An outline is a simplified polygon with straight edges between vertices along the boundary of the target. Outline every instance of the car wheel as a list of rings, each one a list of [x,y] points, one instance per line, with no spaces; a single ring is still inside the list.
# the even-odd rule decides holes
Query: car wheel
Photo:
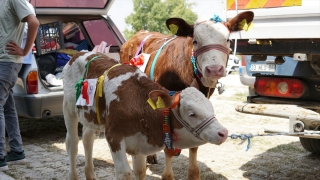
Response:
[[[320,154],[320,139],[306,138],[299,137],[300,141],[300,142],[304,149],[308,151],[316,154]]]

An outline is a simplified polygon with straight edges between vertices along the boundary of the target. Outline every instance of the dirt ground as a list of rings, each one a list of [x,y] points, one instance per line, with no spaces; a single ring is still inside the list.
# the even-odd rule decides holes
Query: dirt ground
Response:
[[[287,136],[263,136],[261,137],[253,137],[250,141],[250,145],[247,140],[241,144],[241,140],[228,138],[225,143],[219,146],[208,144],[199,147],[198,154],[198,163],[200,170],[202,180],[273,180],[290,180],[294,179],[305,180],[311,180],[320,179],[320,156],[306,152],[300,144],[299,138]],[[26,164],[9,166],[10,170],[5,172],[0,173],[0,180],[6,180],[16,179],[19,180],[58,180],[66,178],[68,171],[68,161],[64,143],[66,131],[64,125],[63,118],[54,118],[47,120],[21,120],[21,128],[27,160]],[[236,105],[245,101],[247,93],[247,87],[241,85],[238,75],[229,75],[221,80],[225,85],[225,91],[222,95],[218,95],[216,91],[210,99],[214,106],[217,118],[229,131],[229,135],[234,134],[247,134],[251,133],[254,135],[263,133],[265,127],[275,128],[284,130],[288,130],[288,119],[279,118],[240,113],[234,110]],[[106,142],[102,134],[95,139],[94,148],[94,160],[95,170],[98,178],[104,180],[115,179],[114,174],[115,174],[113,162]],[[184,149],[180,156],[174,158],[173,169],[176,180],[183,180],[187,179],[188,157],[188,150]],[[148,165],[147,172],[147,180],[156,180],[161,179],[161,175],[164,165],[164,152],[158,152],[158,164]],[[85,179],[83,170],[84,166],[84,153],[82,143],[80,141],[77,162],[77,169],[80,179]],[[246,151],[248,143],[251,147]],[[132,158],[128,156],[130,163]]]

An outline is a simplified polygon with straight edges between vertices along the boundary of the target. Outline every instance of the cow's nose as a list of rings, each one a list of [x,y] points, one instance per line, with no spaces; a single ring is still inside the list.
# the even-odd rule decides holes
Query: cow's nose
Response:
[[[206,73],[208,77],[213,77],[217,76],[219,77],[223,76],[224,72],[224,67],[221,65],[214,65],[210,66],[207,66],[206,69]]]
[[[219,130],[218,134],[222,141],[222,142],[225,141],[228,135],[228,130],[226,129],[224,129],[220,131]]]

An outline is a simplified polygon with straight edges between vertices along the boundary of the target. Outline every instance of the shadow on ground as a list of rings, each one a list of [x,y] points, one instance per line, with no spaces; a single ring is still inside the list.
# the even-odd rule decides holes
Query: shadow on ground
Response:
[[[182,154],[178,156],[174,157],[172,165],[175,179],[180,179],[182,180],[187,179],[188,167],[189,158],[186,156]],[[212,169],[208,167],[205,163],[198,161],[198,164],[200,172],[200,179],[203,180],[227,180],[227,178],[221,174],[216,173],[212,171]],[[158,160],[158,164],[150,164],[149,166],[150,172],[151,170],[153,174],[158,174],[156,175],[161,176],[162,172],[163,171],[165,162],[164,161],[165,155],[163,151],[157,153]],[[183,151],[188,151],[188,149],[184,149]]]
[[[320,156],[315,154],[310,153],[304,150],[300,143],[301,142],[291,142],[293,143],[279,145],[279,146],[270,149],[263,153],[258,155],[253,159],[249,161],[240,167],[240,169],[246,172],[242,175],[251,180],[262,180],[269,179],[271,180],[276,179],[287,180],[298,179],[311,180],[320,179]]]
[[[59,117],[54,117],[42,119],[33,119],[19,118],[19,122],[21,135],[23,139],[24,143],[39,143],[60,142],[65,140],[66,134],[66,129],[63,117],[61,116]],[[81,135],[81,132],[82,126],[79,122],[79,135]]]
[[[64,143],[66,134],[66,130],[64,122],[63,117],[54,117],[56,118],[38,119],[26,119],[20,118],[20,127],[24,145],[32,145],[43,146],[43,144],[48,144],[50,148],[50,152],[59,152],[65,155],[65,159],[68,159],[65,151],[53,145],[53,144],[58,143]],[[106,155],[102,158],[94,158],[95,171],[97,174],[98,178],[114,178],[114,174],[115,174],[113,161],[109,154],[110,159],[105,159]],[[181,154],[180,156],[174,157],[173,164],[173,168],[175,179],[187,179],[188,161],[189,161],[188,157]],[[147,168],[156,176],[147,175],[146,179],[151,180],[155,180],[160,179],[162,172],[164,168],[164,155],[163,151],[157,153],[158,159],[158,164],[147,164]],[[198,161],[201,177],[202,180],[226,180],[227,178],[220,174],[215,173],[204,163]],[[68,163],[66,160],[62,162],[61,166],[66,168],[61,168],[61,170],[53,174],[51,178],[59,178],[65,176],[68,172]],[[77,159],[77,170],[79,174],[79,177],[84,176],[83,172],[84,164],[84,156],[78,154]],[[79,124],[79,136],[81,136],[81,128],[81,124]],[[41,172],[34,172],[40,177]],[[99,138],[104,139],[104,135],[100,135]],[[128,158],[129,163],[131,164],[131,158]],[[188,151],[187,149],[182,151]]]

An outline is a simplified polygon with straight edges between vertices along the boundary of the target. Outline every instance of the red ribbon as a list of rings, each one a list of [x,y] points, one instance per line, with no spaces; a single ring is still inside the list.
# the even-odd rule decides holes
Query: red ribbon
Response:
[[[140,66],[144,64],[144,56],[140,54],[140,55],[135,57],[130,60],[130,64],[134,66]]]
[[[88,88],[88,83],[89,82],[86,81],[82,82],[82,98],[86,100],[86,104],[89,104],[89,100],[88,91],[87,92]]]
[[[170,108],[172,109],[176,107],[176,106],[179,102],[180,98],[180,92],[176,94],[174,98],[174,101]]]
[[[177,148],[172,148],[174,149],[166,149],[169,155],[174,156],[179,156],[181,152],[181,149]]]

